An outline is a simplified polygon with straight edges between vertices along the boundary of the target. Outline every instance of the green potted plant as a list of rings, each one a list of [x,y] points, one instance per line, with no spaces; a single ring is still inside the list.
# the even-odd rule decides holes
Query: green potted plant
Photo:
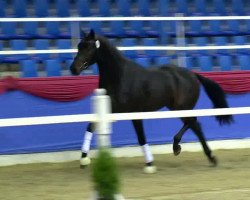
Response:
[[[94,197],[91,199],[96,200],[123,200],[124,198],[119,194],[120,192],[120,182],[118,168],[116,162],[114,158],[111,154],[110,149],[105,147],[103,147],[99,149],[97,157],[93,163],[92,176],[94,184],[94,188],[96,192]]]

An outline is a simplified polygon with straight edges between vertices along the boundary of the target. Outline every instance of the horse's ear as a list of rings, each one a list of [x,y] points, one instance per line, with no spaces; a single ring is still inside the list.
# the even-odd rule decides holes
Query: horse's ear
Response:
[[[89,35],[87,36],[91,39],[95,39],[95,33],[93,29],[91,29]]]

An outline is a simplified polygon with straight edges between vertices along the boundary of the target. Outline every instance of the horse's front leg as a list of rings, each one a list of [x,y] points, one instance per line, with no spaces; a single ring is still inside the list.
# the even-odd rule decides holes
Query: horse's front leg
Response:
[[[85,133],[83,142],[82,147],[81,149],[82,153],[80,161],[80,167],[83,168],[90,164],[91,162],[90,158],[88,156],[93,135],[94,128],[94,124],[93,123],[89,123],[88,125]]]
[[[153,163],[154,159],[152,154],[147,143],[145,136],[143,127],[142,120],[132,120],[133,124],[134,127],[137,135],[139,145],[140,145],[144,154],[145,161],[146,165],[144,168],[144,172],[147,173],[154,173],[156,172],[156,168]]]

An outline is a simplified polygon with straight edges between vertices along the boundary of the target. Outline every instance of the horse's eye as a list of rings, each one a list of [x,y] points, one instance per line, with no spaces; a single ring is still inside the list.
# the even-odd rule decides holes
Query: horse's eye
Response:
[[[79,44],[78,45],[78,50],[80,50],[86,48],[87,48],[88,44],[87,46],[87,43],[81,43]]]

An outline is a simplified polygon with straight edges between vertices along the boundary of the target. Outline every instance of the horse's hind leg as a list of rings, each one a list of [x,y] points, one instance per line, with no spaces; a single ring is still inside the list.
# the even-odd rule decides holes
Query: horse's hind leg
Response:
[[[184,124],[182,128],[180,130],[174,137],[173,150],[175,156],[176,154],[176,156],[180,154],[181,150],[181,145],[179,145],[180,141],[181,141],[182,137],[186,131],[190,128],[189,124],[184,122]]]
[[[202,129],[199,123],[195,117],[195,119],[191,124],[190,122],[190,127],[192,130],[196,135],[201,143],[205,154],[209,160],[212,165],[215,166],[217,165],[217,160],[212,154],[212,152],[208,146],[206,142],[206,140],[202,131]]]
[[[153,164],[153,160],[154,160],[153,156],[149,148],[149,145],[147,143],[144,132],[142,120],[132,120],[133,124],[134,127],[137,135],[138,142],[141,147],[144,154],[145,161],[146,163],[146,167],[144,168],[144,172],[147,173],[155,173],[156,169],[156,168]]]
[[[90,164],[90,157],[89,159],[88,155],[90,148],[92,138],[94,129],[94,125],[93,123],[89,123],[88,125],[85,133],[83,142],[82,147],[81,149],[82,153],[80,161],[80,167],[83,168],[88,165]]]

